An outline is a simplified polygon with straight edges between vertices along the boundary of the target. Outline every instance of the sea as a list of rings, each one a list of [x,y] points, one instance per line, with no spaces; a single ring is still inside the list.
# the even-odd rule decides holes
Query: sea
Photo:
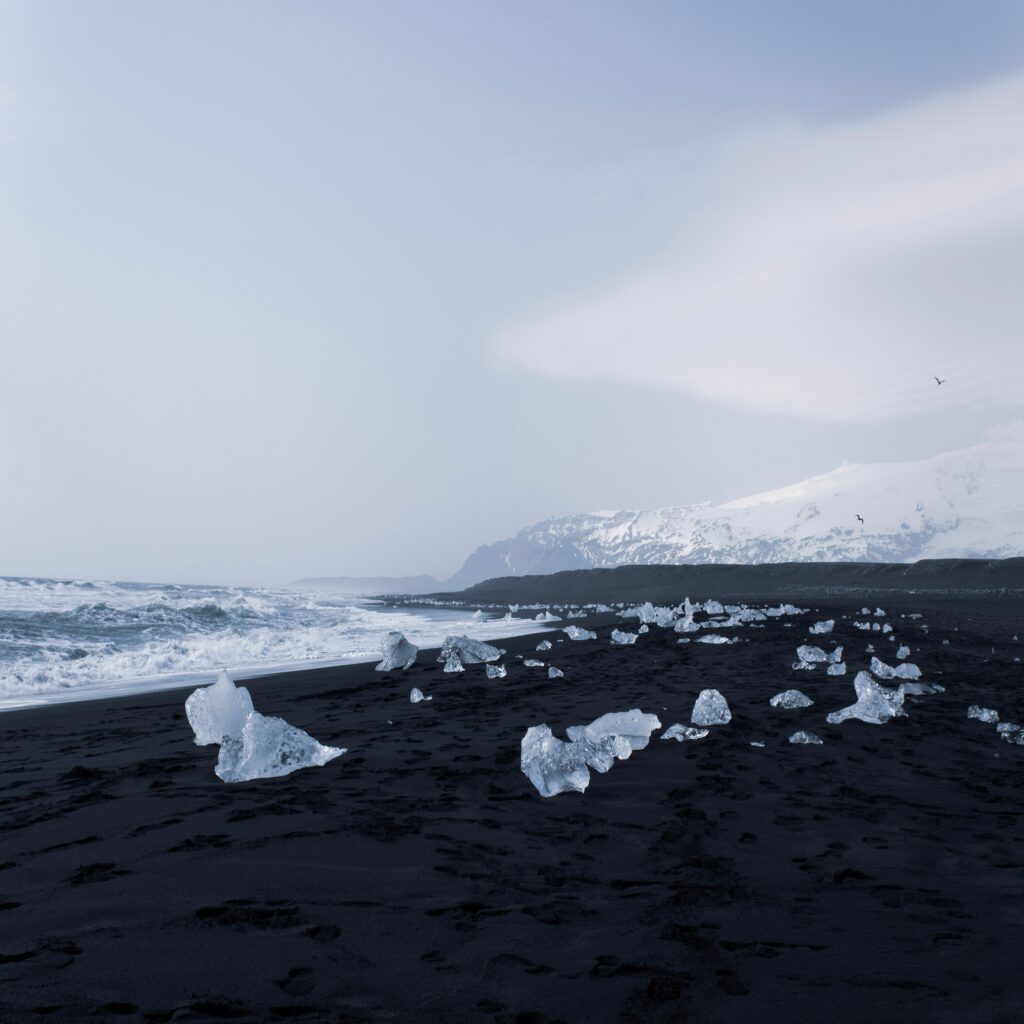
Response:
[[[222,669],[237,677],[379,659],[383,634],[396,629],[419,647],[438,646],[448,634],[465,633],[484,640],[538,629],[530,620],[508,619],[469,608],[393,608],[376,601],[289,589],[0,577],[0,711],[62,701],[101,698],[210,682]]]

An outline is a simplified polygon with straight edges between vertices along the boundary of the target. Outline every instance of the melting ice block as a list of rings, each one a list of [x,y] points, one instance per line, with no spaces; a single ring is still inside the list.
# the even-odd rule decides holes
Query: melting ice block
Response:
[[[897,649],[896,657],[899,661],[908,658],[911,653],[910,647],[906,645],[902,645]]]
[[[542,622],[552,622],[561,621],[560,617],[550,612],[550,610],[545,610],[535,615],[535,621]]]
[[[815,734],[805,730],[800,730],[793,733],[789,738],[790,744],[813,744],[820,745],[823,743],[822,739]]]
[[[887,664],[876,657],[872,657],[870,667],[871,673],[881,679],[894,679],[894,678],[914,680],[921,678],[921,671],[915,663],[906,662],[894,667]]]
[[[551,679],[560,678],[564,676],[564,674],[561,670],[554,666],[549,666],[548,671],[548,678]]]
[[[617,629],[613,629],[610,636],[611,643],[619,645],[628,645],[635,644],[638,634],[621,631]]]
[[[967,716],[971,719],[975,719],[991,725],[999,722],[999,713],[994,709],[988,708],[976,705],[971,705],[968,709]]]
[[[413,687],[410,692],[410,703],[414,704],[419,702],[432,700],[432,696],[424,695],[419,688]]]
[[[840,661],[829,665],[827,669],[827,675],[832,676],[844,676],[846,673],[846,664]]]
[[[797,650],[798,661],[793,663],[793,669],[812,669],[814,665],[821,663],[827,663],[829,660],[829,656],[822,648],[810,645],[800,645]]]
[[[231,783],[282,776],[306,767],[322,766],[346,752],[346,748],[335,748],[322,745],[307,733],[279,718],[268,716],[252,711],[247,715],[239,737],[224,736],[215,772],[223,781]]]
[[[574,625],[571,625],[563,629],[570,640],[579,641],[597,639],[597,633]]]
[[[798,709],[810,706],[815,702],[800,691],[795,689],[790,689],[779,693],[772,697],[769,702],[772,707],[787,709]]]
[[[694,725],[703,726],[726,724],[731,721],[731,712],[724,696],[716,689],[705,689],[697,696],[691,716],[691,721]]]
[[[505,678],[507,675],[507,671],[504,665],[498,664],[486,664],[486,674],[489,679]]]
[[[537,645],[536,650],[539,651],[547,651],[552,649],[552,643],[548,640],[544,640]]]
[[[584,792],[590,781],[590,768],[602,773],[609,770],[616,760],[626,760],[633,751],[647,746],[651,732],[662,725],[657,717],[634,710],[627,712],[606,714],[587,726],[574,726],[567,729],[568,742],[557,739],[546,724],[529,728],[521,741],[521,769],[542,796],[549,797],[568,791]]]
[[[418,648],[409,642],[400,631],[391,631],[386,633],[382,641],[382,648],[383,660],[377,665],[375,670],[379,672],[391,671],[395,669],[407,669],[413,665],[417,656]]]
[[[524,667],[544,667],[545,662],[535,659],[525,659],[523,662]]]
[[[223,671],[212,685],[196,689],[185,701],[186,716],[194,732],[196,745],[221,744],[225,737],[237,738],[241,736],[246,718],[253,710],[253,704],[248,690],[243,687],[236,687],[227,674]]]
[[[815,635],[820,635],[832,633],[835,624],[834,620],[829,619],[814,623],[809,629],[810,634]]]
[[[504,650],[483,642],[475,640],[465,635],[459,636],[448,636],[442,646],[437,661],[446,663],[444,672],[454,672],[461,671],[463,666],[473,664],[497,661],[505,652]],[[455,659],[450,669],[448,664],[452,659],[453,654]]]
[[[706,644],[729,644],[735,641],[719,634],[705,634],[697,639],[695,642]]]
[[[662,740],[674,739],[679,742],[702,739],[709,735],[709,730],[705,728],[697,728],[676,723],[671,726],[663,732],[660,738]]]
[[[855,718],[870,724],[884,724],[892,718],[907,715],[902,706],[904,695],[902,690],[891,690],[880,686],[867,672],[860,671],[855,678],[854,687],[858,699],[856,703],[827,715],[826,721],[831,724],[838,724],[850,718]]]

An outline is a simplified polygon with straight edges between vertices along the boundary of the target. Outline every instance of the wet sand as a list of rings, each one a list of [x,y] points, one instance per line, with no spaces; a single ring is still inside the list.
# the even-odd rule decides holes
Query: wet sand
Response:
[[[858,632],[844,616],[860,609],[864,596],[814,602],[811,614],[725,631],[742,639],[735,645],[676,644],[677,634],[652,626],[633,648],[608,645],[613,616],[595,619],[599,640],[561,643],[540,658],[564,669],[564,680],[518,664],[513,655],[532,653],[540,636],[507,640],[509,678],[488,682],[480,665],[446,676],[429,653],[409,672],[381,675],[362,665],[269,677],[249,683],[258,710],[283,717],[347,753],[326,767],[229,787],[213,775],[216,748],[195,746],[182,710],[187,690],[0,714],[0,1021],[483,1021],[504,1024],[635,1022],[1007,1022],[1020,1020],[1019,952],[1024,946],[1024,747],[1010,746],[965,713],[971,702],[996,707],[1004,719],[1024,723],[1024,642],[1020,597],[885,597],[896,642]],[[633,706],[685,724],[697,693],[707,686],[724,692],[735,717],[705,740],[682,744],[657,739],[579,793],[542,800],[519,769],[519,742],[527,727],[546,721],[555,731]],[[852,703],[852,675],[869,664],[868,641],[891,663],[898,642],[911,644],[913,661],[947,692],[908,702],[909,717],[883,725],[825,725],[825,712]],[[798,643],[846,644],[847,678],[790,669]],[[793,686],[817,702],[801,712],[772,710],[767,699]],[[824,746],[791,746],[785,739],[798,727],[819,733]],[[806,626],[827,616],[839,620],[833,637],[809,638]],[[434,698],[411,706],[412,685]],[[899,613],[921,611],[929,631]]]

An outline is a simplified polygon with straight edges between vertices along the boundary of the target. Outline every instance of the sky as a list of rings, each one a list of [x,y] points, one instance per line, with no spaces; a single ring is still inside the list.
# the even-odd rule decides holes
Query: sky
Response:
[[[313,575],[452,574],[471,550],[546,517],[583,511],[727,501],[856,462],[907,460],[969,445],[1024,413],[1024,123],[1024,6],[1018,2],[723,0],[717,3],[494,0],[377,3],[0,1],[0,575],[275,584]]]

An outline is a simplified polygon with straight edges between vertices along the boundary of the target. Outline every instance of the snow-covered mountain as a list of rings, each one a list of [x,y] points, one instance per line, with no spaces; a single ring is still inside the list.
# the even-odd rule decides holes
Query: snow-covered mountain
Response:
[[[477,548],[448,584],[463,586],[494,577],[628,564],[758,563],[793,561],[912,561],[922,558],[963,557],[1006,557],[1024,554],[1024,420],[995,431],[985,443],[918,461],[882,464],[844,464],[830,472],[793,485],[716,506],[710,503],[645,511],[596,512],[550,519],[526,528],[512,538]]]

